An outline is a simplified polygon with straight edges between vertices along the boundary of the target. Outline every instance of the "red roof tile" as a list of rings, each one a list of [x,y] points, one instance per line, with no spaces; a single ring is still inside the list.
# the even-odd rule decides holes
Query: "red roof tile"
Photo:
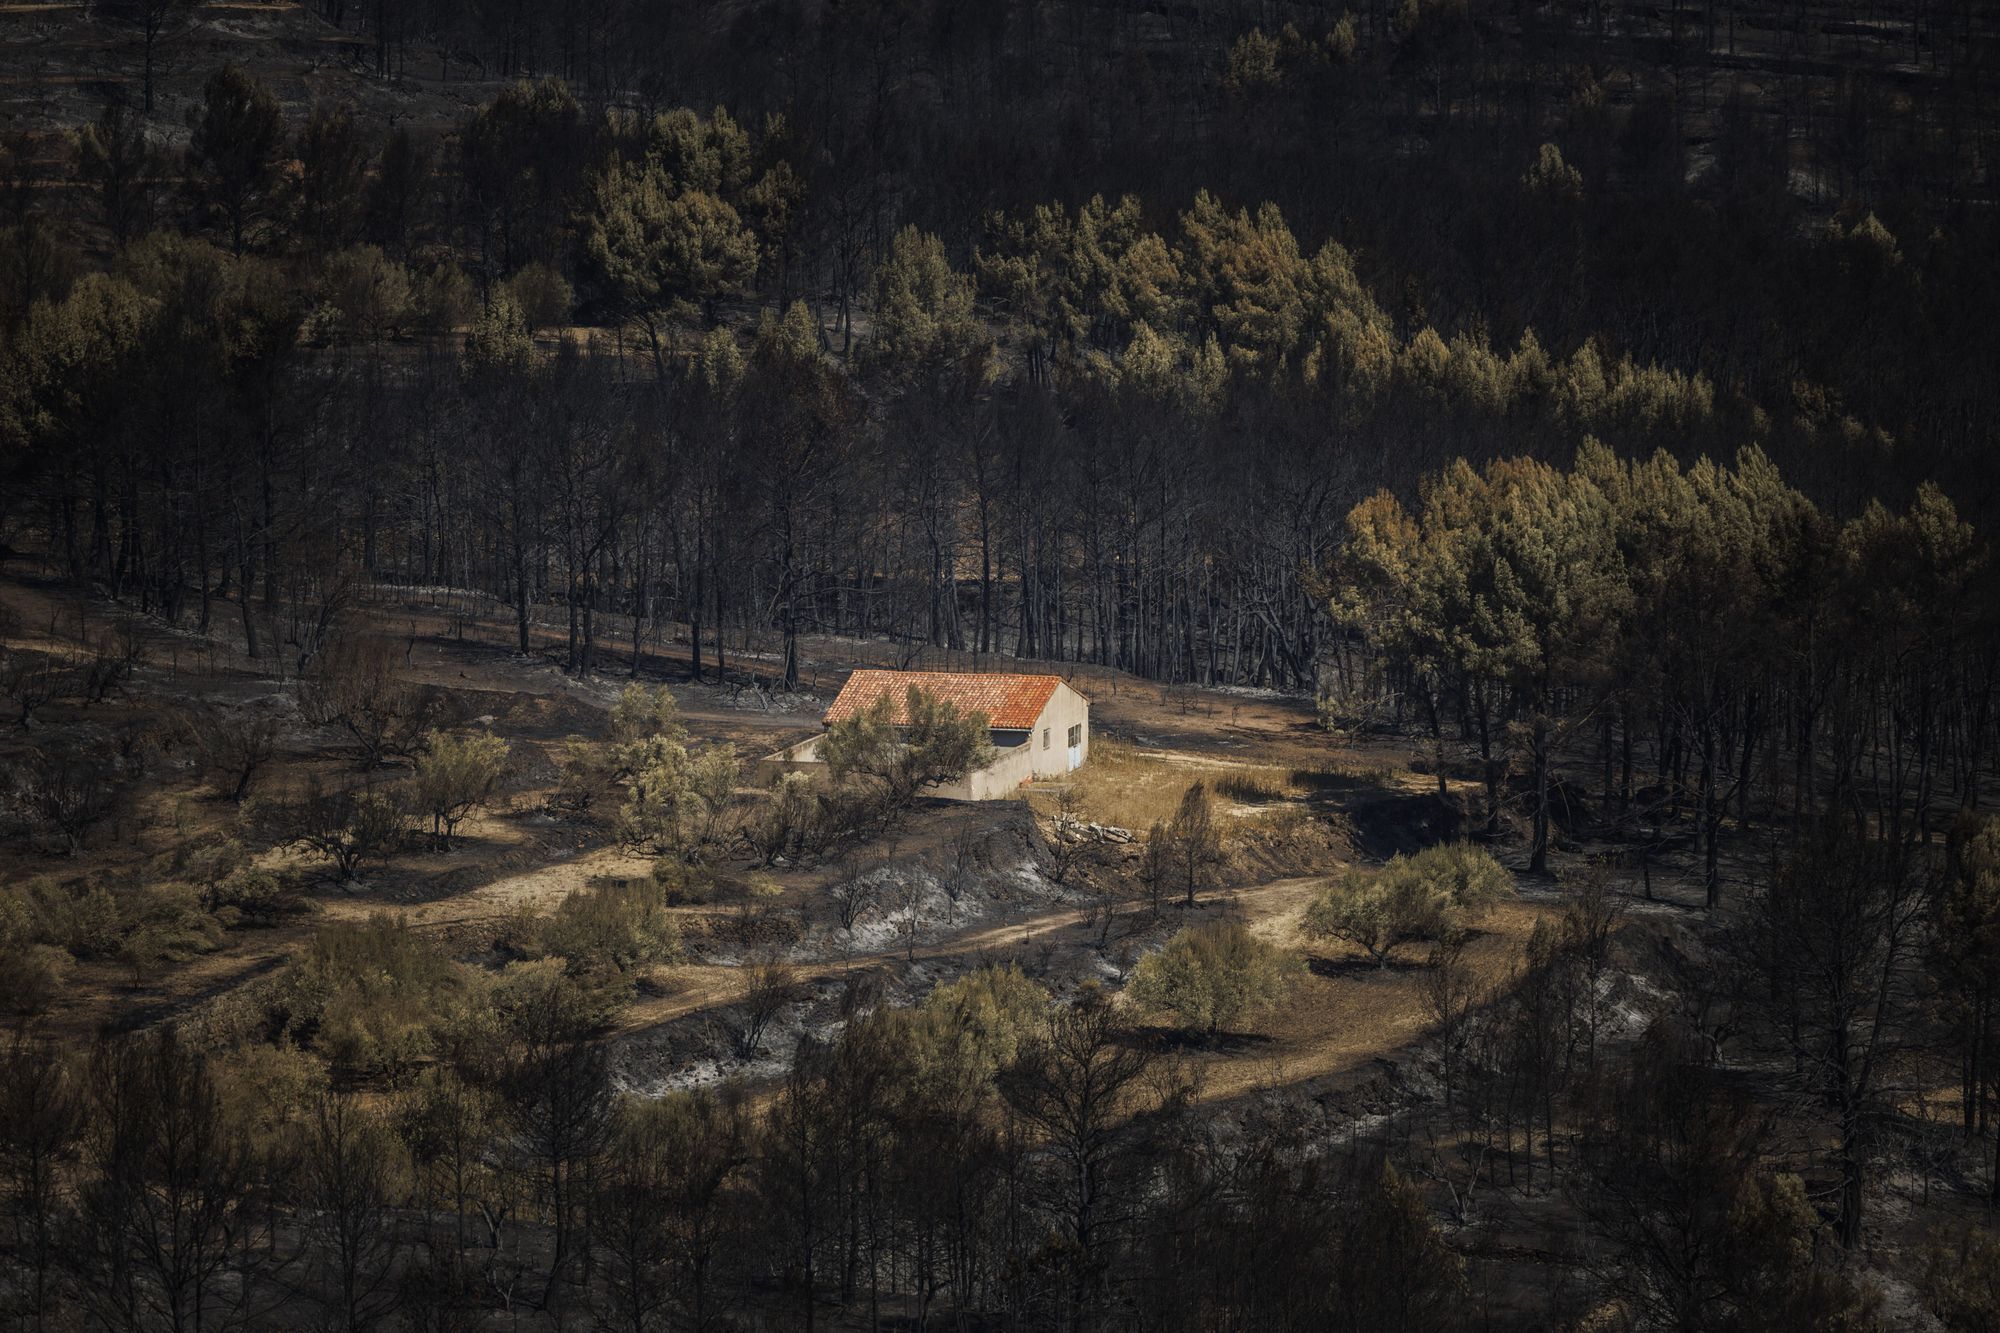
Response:
[[[895,724],[907,724],[907,692],[913,687],[953,704],[963,713],[984,713],[991,729],[1032,730],[1061,680],[1053,675],[903,671],[866,669],[853,672],[823,717],[829,724],[856,716],[885,696],[893,700]]]

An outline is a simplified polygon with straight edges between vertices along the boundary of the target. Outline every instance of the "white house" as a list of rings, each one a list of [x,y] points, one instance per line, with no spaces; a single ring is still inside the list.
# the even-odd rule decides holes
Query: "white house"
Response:
[[[977,800],[1002,797],[1034,778],[1065,775],[1085,762],[1089,746],[1089,701],[1055,675],[905,671],[866,669],[853,672],[823,717],[828,725],[856,716],[885,698],[890,699],[896,725],[906,725],[908,692],[913,688],[954,705],[961,713],[985,715],[995,755],[988,764],[933,793],[950,799]],[[818,735],[770,757],[780,764],[801,764],[818,762]]]

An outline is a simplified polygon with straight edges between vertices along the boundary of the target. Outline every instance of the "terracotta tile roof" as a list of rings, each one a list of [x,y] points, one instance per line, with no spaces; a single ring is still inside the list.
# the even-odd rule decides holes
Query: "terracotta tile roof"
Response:
[[[823,717],[828,724],[855,716],[886,695],[894,701],[896,724],[907,722],[906,696],[911,686],[956,705],[962,713],[985,713],[991,729],[1032,730],[1061,680],[1053,675],[903,671],[864,669],[853,672]]]

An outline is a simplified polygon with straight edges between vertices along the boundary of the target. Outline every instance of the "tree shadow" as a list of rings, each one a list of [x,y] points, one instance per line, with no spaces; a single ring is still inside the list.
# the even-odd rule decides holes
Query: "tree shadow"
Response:
[[[1422,958],[1411,956],[1393,956],[1385,965],[1367,957],[1334,958],[1312,955],[1308,957],[1308,969],[1315,976],[1330,979],[1358,980],[1363,978],[1400,975],[1424,970],[1428,964]]]
[[[1368,858],[1385,861],[1396,854],[1409,854],[1462,836],[1464,831],[1460,809],[1430,793],[1389,793],[1351,805],[1346,811],[1355,849]]]
[[[1134,1030],[1132,1037],[1157,1053],[1181,1052],[1231,1056],[1246,1053],[1272,1044],[1276,1039],[1261,1033],[1225,1031],[1206,1033],[1183,1028],[1154,1025],[1142,1025]]]

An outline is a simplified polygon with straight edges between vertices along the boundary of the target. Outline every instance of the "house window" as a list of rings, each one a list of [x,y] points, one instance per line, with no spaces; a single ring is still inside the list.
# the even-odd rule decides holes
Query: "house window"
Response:
[[[1044,728],[1042,735],[1042,743],[1045,750],[1050,746],[1050,728]]]
[[[1071,749],[1080,745],[1082,729],[1081,724],[1074,724],[1069,727],[1067,735],[1067,744]]]

